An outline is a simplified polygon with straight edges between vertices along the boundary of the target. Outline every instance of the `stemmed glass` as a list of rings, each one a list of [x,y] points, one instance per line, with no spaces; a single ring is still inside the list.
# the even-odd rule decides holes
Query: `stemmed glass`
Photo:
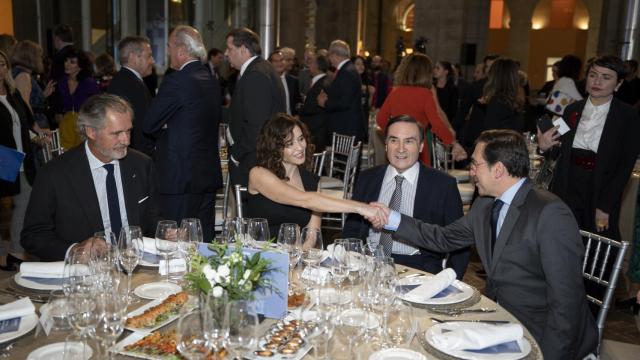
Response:
[[[169,264],[170,256],[178,250],[177,233],[177,225],[176,221],[170,220],[163,220],[158,222],[155,237],[156,248],[162,255],[165,261],[165,267],[166,273],[165,275],[167,284],[169,281]]]
[[[100,356],[103,358],[113,359],[113,352],[109,350],[114,346],[118,337],[123,333],[127,310],[127,296],[117,292],[106,292],[98,294],[94,300],[98,306],[97,310],[98,318],[95,326],[91,329],[91,333],[96,339],[100,345]]]
[[[277,242],[280,248],[280,249],[289,254],[289,283],[291,284],[293,279],[292,276],[292,272],[300,259],[302,252],[300,241],[300,229],[298,225],[293,223],[283,223],[280,227],[278,235]],[[292,286],[290,286],[289,293],[291,294],[295,293]]]
[[[136,297],[131,294],[131,283],[132,273],[142,258],[143,252],[143,238],[141,228],[137,226],[122,227],[118,243],[118,256],[120,264],[127,274],[127,287],[126,298],[129,304],[138,301]]]
[[[344,239],[343,245],[345,249],[347,258],[349,256],[349,272],[348,276],[351,284],[354,285],[356,281],[364,270],[365,269],[366,261],[364,253],[363,243],[361,239],[352,238]]]
[[[342,312],[337,320],[339,325],[338,328],[341,334],[347,338],[348,342],[348,353],[350,358],[356,358],[356,354],[354,352],[354,342],[359,336],[363,335],[368,325],[368,313],[362,309],[352,308]]]
[[[225,225],[223,231],[223,236],[222,240],[226,243],[233,244],[240,240],[244,246],[247,232],[248,223],[247,219],[242,218],[238,217],[228,218],[225,221]]]
[[[227,306],[225,318],[229,326],[229,332],[226,343],[228,349],[235,359],[243,359],[243,353],[252,349],[256,344],[258,340],[257,332],[258,320],[257,313],[253,304],[247,301],[242,300],[230,302]]]
[[[188,218],[181,221],[180,236],[179,234],[178,249],[180,254],[185,259],[187,272],[190,272],[191,259],[197,251],[198,244],[203,242],[203,235],[201,223],[198,218]]]
[[[209,341],[206,328],[210,321],[209,319],[211,315],[210,311],[206,308],[185,313],[180,317],[177,328],[177,334],[179,339],[177,344],[177,348],[181,355],[190,360],[197,360],[206,359],[211,352],[211,345]]]
[[[333,317],[334,313],[320,303],[322,300],[318,297],[316,310],[308,312],[305,316],[305,330],[307,338],[314,348],[315,359],[330,359],[329,348],[329,342],[334,332],[334,321]]]
[[[415,334],[417,326],[417,322],[413,316],[412,308],[400,302],[396,302],[388,311],[388,316],[382,328],[384,333],[384,337],[386,341],[395,347],[407,346],[410,342]]]
[[[301,232],[302,248],[302,259],[305,264],[309,265],[313,265],[317,264],[322,260],[323,248],[323,242],[321,230],[317,228],[304,227]]]
[[[91,265],[95,271],[95,279],[99,290],[104,291],[112,291],[118,288],[120,277],[118,263],[118,250],[116,236],[113,232],[107,230],[94,233],[91,246]]]
[[[256,248],[261,244],[263,244],[270,239],[270,236],[268,222],[265,218],[253,218],[249,220],[248,227],[248,234],[251,239],[249,245]]]
[[[333,246],[331,268],[331,273],[332,277],[338,288],[338,292],[340,293],[342,289],[342,283],[347,277],[349,273],[350,265],[349,263],[350,257],[347,255],[344,243],[345,239],[335,239]]]

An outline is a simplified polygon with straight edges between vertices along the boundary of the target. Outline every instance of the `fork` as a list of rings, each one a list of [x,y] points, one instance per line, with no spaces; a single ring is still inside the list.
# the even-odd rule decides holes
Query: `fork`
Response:
[[[18,341],[15,341],[5,345],[1,348],[0,349],[0,357],[5,358],[9,357],[10,355],[11,350],[13,349],[17,342]]]

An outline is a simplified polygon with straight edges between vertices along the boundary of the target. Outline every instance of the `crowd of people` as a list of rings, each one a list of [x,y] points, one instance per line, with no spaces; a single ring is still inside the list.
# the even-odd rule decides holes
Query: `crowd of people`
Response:
[[[62,24],[53,31],[56,55],[47,61],[39,44],[0,35],[0,144],[26,154],[16,181],[0,180],[0,197],[11,197],[13,205],[9,248],[0,247],[3,270],[16,271],[18,263],[30,257],[45,261],[62,260],[71,244],[87,245],[96,231],[116,232],[128,225],[140,225],[146,236],[153,236],[158,219],[199,218],[206,242],[214,240],[215,194],[223,185],[218,142],[221,136],[228,142],[230,183],[246,186],[247,216],[267,218],[273,235],[282,222],[320,229],[322,213],[348,213],[341,236],[361,238],[397,263],[435,273],[450,266],[462,280],[470,258],[470,246],[475,246],[487,274],[487,294],[526,325],[548,359],[580,359],[596,350],[598,334],[586,301],[585,289],[581,271],[584,248],[579,228],[618,240],[621,196],[640,150],[640,143],[633,140],[640,127],[640,82],[635,61],[606,55],[589,60],[583,74],[580,58],[569,54],[554,65],[554,80],[544,85],[538,96],[531,96],[527,77],[516,60],[489,54],[475,69],[473,80],[465,81],[457,65],[418,52],[405,56],[392,73],[390,63],[380,56],[354,56],[348,43],[335,39],[327,49],[306,48],[300,65],[294,48],[284,47],[263,55],[258,35],[247,28],[232,29],[225,38],[224,50],[206,49],[198,29],[180,25],[170,32],[167,49],[170,65],[158,87],[150,39],[129,35],[118,43],[119,71],[108,54],[95,57],[75,47],[71,27]],[[319,177],[309,170],[311,155],[329,145],[332,133],[354,136],[356,142],[368,141],[371,113],[385,140],[386,164],[360,171],[350,199],[338,199],[319,192]],[[433,136],[450,146],[453,159],[468,168],[479,195],[465,216],[455,178],[430,166]],[[536,133],[540,153],[556,165],[550,191],[536,187],[529,178],[529,150],[523,136],[524,131]],[[57,128],[65,153],[45,165],[37,150]],[[543,132],[530,119],[544,113],[560,121]],[[640,274],[640,246],[636,245],[630,274]],[[228,123],[227,134],[218,134],[222,122]]]

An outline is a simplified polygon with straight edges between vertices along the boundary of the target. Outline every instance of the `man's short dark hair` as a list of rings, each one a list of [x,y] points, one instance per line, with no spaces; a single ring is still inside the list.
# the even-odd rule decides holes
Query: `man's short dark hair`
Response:
[[[511,130],[487,130],[482,132],[476,140],[476,144],[482,143],[486,144],[484,151],[483,156],[489,166],[492,166],[498,162],[502,163],[511,177],[524,178],[529,177],[529,169],[530,163],[528,151],[524,137],[518,132]]]
[[[237,47],[241,47],[243,45],[248,49],[252,56],[256,56],[261,55],[262,51],[260,44],[260,40],[258,35],[254,32],[247,28],[237,28],[230,31],[225,38],[233,37],[233,45]]]
[[[329,59],[328,61],[327,57],[321,55],[317,55],[315,61],[318,68],[321,72],[325,73],[328,71],[330,64]]]
[[[634,73],[637,72],[638,68],[638,61],[633,59],[628,59],[630,60],[625,60],[624,63],[629,66],[630,72],[630,73]]]
[[[494,61],[500,57],[498,54],[487,54],[489,55],[485,55],[483,59],[483,64],[486,64],[487,61]]]
[[[215,48],[211,48],[208,52],[207,59],[210,60],[217,55],[222,53],[223,52],[219,49]]]
[[[53,31],[53,35],[59,38],[61,41],[66,42],[73,42],[73,31],[71,27],[71,26],[65,24],[61,24],[57,26],[56,26]]]
[[[626,74],[626,70],[624,66],[624,62],[617,56],[613,55],[605,55],[595,58],[588,66],[587,73],[594,65],[597,66],[606,68],[616,72],[617,77],[616,81],[618,82],[625,79]]]
[[[284,55],[280,50],[276,50],[271,53],[270,54],[267,61],[272,62],[273,56],[277,54],[281,55],[284,59]]]
[[[424,139],[424,132],[422,127],[412,116],[405,114],[390,118],[385,129],[385,140],[388,136],[389,129],[393,124],[402,122],[407,123],[415,124],[418,129],[419,134],[419,142],[422,143]]]

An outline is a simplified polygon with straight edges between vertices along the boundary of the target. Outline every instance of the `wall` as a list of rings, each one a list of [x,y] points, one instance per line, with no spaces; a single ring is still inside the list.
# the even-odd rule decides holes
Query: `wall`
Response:
[[[581,58],[584,65],[586,49],[587,30],[571,29],[543,29],[539,30],[531,30],[530,41],[530,52],[528,72],[530,85],[533,88],[539,88],[545,83],[546,69],[546,59],[549,57],[561,57],[568,54],[574,54]]]
[[[508,48],[509,42],[509,29],[489,29],[488,31],[486,45],[486,54],[505,54]],[[480,63],[483,57],[476,57],[476,63]]]
[[[0,34],[14,34],[13,23],[13,8],[11,0],[0,0],[0,14],[3,14],[0,18]]]

